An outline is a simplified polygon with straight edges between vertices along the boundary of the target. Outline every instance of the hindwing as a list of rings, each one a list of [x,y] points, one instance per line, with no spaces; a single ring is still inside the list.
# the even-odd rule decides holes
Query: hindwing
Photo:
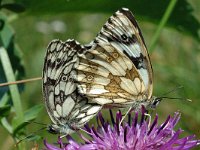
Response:
[[[47,110],[48,113],[53,123],[59,127],[79,128],[89,121],[101,108],[100,105],[88,102],[87,98],[80,95],[77,91],[77,87],[75,81],[74,83],[74,78],[77,74],[75,67],[79,64],[77,53],[81,53],[86,49],[74,40],[69,40],[65,42],[61,42],[60,40],[54,40],[48,45],[47,52],[44,64],[43,77],[43,88],[44,98]],[[65,132],[63,128],[58,132]]]

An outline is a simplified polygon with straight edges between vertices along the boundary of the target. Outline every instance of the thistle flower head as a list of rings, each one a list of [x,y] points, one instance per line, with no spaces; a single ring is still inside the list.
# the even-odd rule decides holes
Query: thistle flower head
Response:
[[[112,111],[110,111],[111,121],[112,123],[110,124],[104,119],[101,113],[98,114],[97,119],[98,125],[96,129],[92,124],[91,128],[88,124],[85,125],[85,129],[89,134],[91,138],[87,138],[81,134],[79,135],[85,143],[79,143],[74,140],[68,135],[67,137],[68,143],[63,143],[59,137],[58,141],[60,148],[53,145],[49,144],[45,141],[44,142],[46,149],[51,150],[92,150],[96,149],[105,150],[114,150],[112,149],[119,150],[157,150],[155,149],[162,150],[184,150],[192,148],[199,145],[200,141],[195,139],[194,135],[180,138],[180,136],[183,131],[182,129],[174,130],[175,125],[177,124],[180,118],[180,113],[176,112],[173,117],[168,116],[165,122],[160,125],[158,123],[158,116],[157,114],[152,122],[150,120],[150,116],[145,119],[146,117],[144,109],[143,109],[141,115],[137,111],[133,117],[129,114],[127,122],[123,121],[121,125],[120,122],[123,116],[119,110],[116,114],[115,120],[113,116]]]

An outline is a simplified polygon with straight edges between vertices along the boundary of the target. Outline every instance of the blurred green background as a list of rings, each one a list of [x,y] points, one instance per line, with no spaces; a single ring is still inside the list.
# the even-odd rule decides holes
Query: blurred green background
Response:
[[[70,38],[75,39],[83,44],[87,44],[94,39],[96,35],[100,30],[102,26],[113,13],[122,7],[128,7],[134,14],[139,24],[146,42],[147,47],[154,48],[149,51],[154,72],[154,96],[160,96],[180,85],[184,87],[166,96],[189,98],[192,102],[184,100],[163,100],[153,113],[158,113],[161,123],[170,113],[172,116],[175,111],[179,111],[183,114],[177,127],[185,130],[187,135],[195,134],[200,139],[200,48],[199,39],[200,1],[196,0],[191,1],[177,0],[176,5],[171,14],[170,18],[157,39],[155,47],[151,45],[154,36],[162,17],[171,1],[169,0],[164,1],[154,0],[150,2],[146,0],[120,0],[116,1],[112,0],[98,0],[94,1],[90,0],[83,1],[79,0],[62,0],[58,1],[50,0],[38,1],[18,0],[14,1],[10,0],[1,1],[0,25],[1,34],[1,46],[5,47],[9,55],[16,79],[25,79],[41,77],[45,52],[49,42],[54,39],[60,39],[64,41]],[[32,116],[26,120],[29,121],[35,118],[35,121],[47,124],[51,122],[46,112],[43,101],[42,92],[42,81],[39,80],[18,86],[20,91],[20,97],[23,111],[28,110],[34,106],[39,106],[31,111]],[[12,97],[7,87],[0,87],[0,95],[1,101],[4,99],[9,109],[5,108],[2,102],[0,104],[0,112],[6,112],[0,119],[7,118],[8,122],[12,122],[16,111],[12,104]],[[1,122],[0,133],[0,149],[6,150],[15,149],[13,137],[9,133],[5,128],[5,124]],[[16,133],[22,127],[26,126],[25,133],[30,134],[44,127],[34,123],[27,125],[20,122],[17,127]],[[56,141],[57,135],[51,135],[44,130],[37,133],[52,143]],[[30,149],[37,143],[40,149],[43,147],[43,139],[36,141],[24,141],[26,149]],[[2,62],[0,64],[0,82],[7,82],[5,72]],[[39,114],[34,110],[38,109]],[[14,4],[9,6],[4,4]],[[105,113],[109,112],[105,109]]]

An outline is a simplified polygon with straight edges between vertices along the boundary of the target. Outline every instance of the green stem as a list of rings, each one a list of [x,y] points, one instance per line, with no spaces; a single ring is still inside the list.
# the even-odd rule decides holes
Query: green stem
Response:
[[[154,35],[150,44],[149,50],[152,52],[155,48],[157,41],[160,35],[162,30],[167,22],[176,4],[177,0],[171,0],[162,18],[156,31]]]
[[[21,103],[20,96],[17,85],[9,85],[9,87],[12,99],[16,114],[16,118],[17,122],[16,121],[15,127],[20,124],[23,123],[24,119],[24,117]],[[1,47],[0,48],[0,58],[4,71],[6,78],[8,82],[13,82],[15,81],[15,77],[11,64],[9,57],[5,48]]]

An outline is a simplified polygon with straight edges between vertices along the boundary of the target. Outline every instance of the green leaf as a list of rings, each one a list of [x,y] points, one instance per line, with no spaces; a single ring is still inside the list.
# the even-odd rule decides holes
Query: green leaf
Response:
[[[44,107],[41,103],[41,105],[36,105],[26,111],[25,110],[25,115],[24,118],[25,116],[25,121],[29,122],[30,121],[36,118],[43,108]]]
[[[13,136],[16,137],[16,135],[23,135],[24,133],[24,127],[25,127],[30,123],[28,122],[23,122],[20,124],[18,124],[16,119],[13,119],[12,122],[13,132]]]
[[[6,92],[0,100],[0,107],[2,107],[6,106],[9,102],[10,97]]]
[[[3,29],[1,30],[0,35],[1,41],[0,45],[5,47],[7,49],[12,41],[14,36],[14,31],[11,27],[6,21],[6,16],[4,16],[1,14],[0,13],[0,17],[3,18],[2,20],[4,23]]]
[[[94,13],[98,12],[105,13],[113,13],[117,10],[123,7],[126,7],[133,11],[137,19],[139,17],[153,22],[156,24],[159,22],[165,11],[170,1],[171,0],[163,0],[165,1],[157,0],[151,0],[153,1],[145,0],[116,0],[118,1],[112,0],[97,0],[93,1],[89,0],[82,0],[61,0],[57,1],[53,0],[36,0],[32,1],[28,0],[19,0],[17,1],[23,3],[26,7],[29,14],[34,15],[42,15],[47,14],[56,15],[57,13],[78,12],[87,12]],[[187,33],[199,40],[200,38],[198,34],[198,30],[200,27],[198,20],[192,14],[193,10],[192,6],[185,0],[178,0],[178,1],[168,22],[167,25],[172,27],[184,33]]]
[[[16,127],[16,121],[18,120],[14,119],[13,118],[13,123],[12,121],[13,127],[14,128],[13,135],[14,135],[18,134],[23,128],[24,130],[24,127],[31,123],[31,121],[35,119],[38,115],[41,110],[43,109],[43,105],[37,105],[31,108],[26,111],[25,111],[24,115],[24,119],[25,121],[20,124],[19,123]]]
[[[12,127],[6,118],[5,117],[1,119],[1,123],[4,128],[11,134],[13,133],[13,128]]]
[[[0,109],[0,119],[3,117],[7,116],[9,114],[11,107],[10,105],[4,105],[6,106],[1,106]]]
[[[9,23],[7,22],[6,18],[7,17],[2,14],[0,14],[0,18],[2,18],[2,20],[4,23],[3,28],[0,33],[0,46],[2,46],[7,49],[9,55],[12,59],[11,60],[12,64],[15,64],[13,69],[16,70],[18,70],[18,72],[22,72],[21,75],[22,76],[24,75],[24,71],[21,58],[22,58],[22,53],[18,46],[17,45],[16,43],[15,45],[15,32]]]
[[[8,9],[9,10],[17,13],[24,12],[25,11],[25,7],[23,5],[15,3],[11,3],[13,4],[2,4],[0,8],[0,9],[5,8],[3,9]]]
[[[24,75],[23,60],[21,59],[22,57],[22,53],[18,46],[15,44],[14,37],[15,33],[13,29],[9,24],[6,19],[6,16],[2,14],[0,14],[0,17],[1,19],[4,23],[2,30],[0,32],[0,47],[4,47],[9,55],[10,61],[11,62],[13,69],[15,75],[17,71],[18,72],[18,76],[16,76],[16,79],[21,79]],[[7,82],[7,81],[3,68],[1,61],[0,63],[0,83]],[[6,87],[0,87],[1,88],[0,93],[0,99],[8,90],[8,86],[4,86]],[[19,87],[22,89],[23,87],[22,83]]]

